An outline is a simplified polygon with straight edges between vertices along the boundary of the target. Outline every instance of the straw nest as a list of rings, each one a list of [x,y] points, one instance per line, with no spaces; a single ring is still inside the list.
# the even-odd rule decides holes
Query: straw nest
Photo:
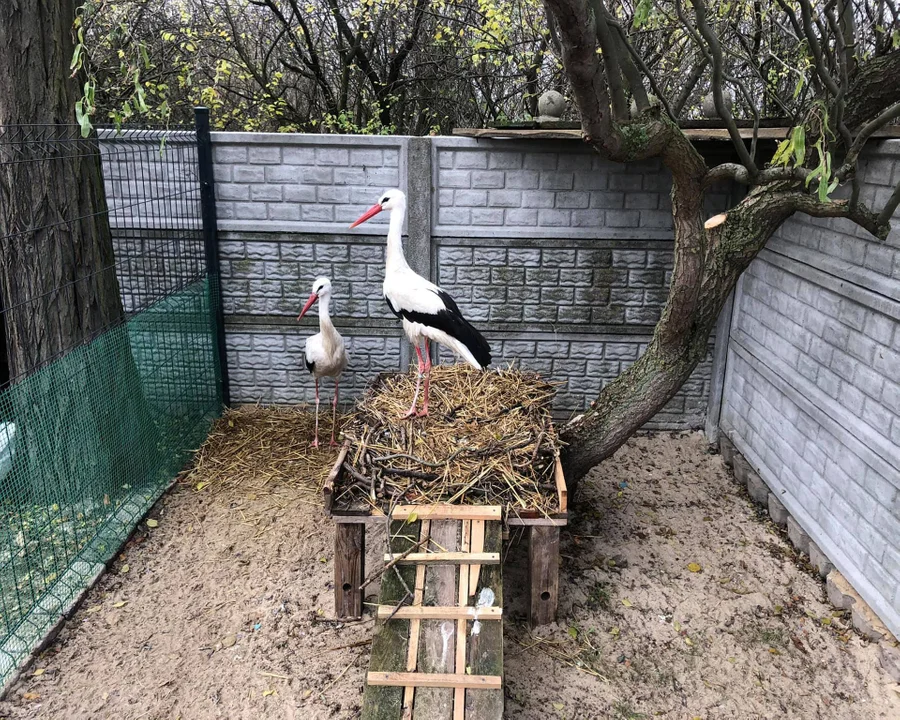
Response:
[[[314,415],[304,406],[294,408],[247,406],[227,411],[214,425],[207,439],[198,451],[191,467],[180,480],[189,483],[199,490],[240,493],[288,491],[291,497],[304,496],[311,502],[321,503],[320,491],[326,477],[337,456],[337,448],[327,446],[330,430],[330,413],[322,413],[320,425],[320,440],[324,439],[324,446],[318,449],[310,447],[314,432]]]
[[[513,514],[526,510],[546,514],[559,510],[554,471],[560,444],[551,420],[551,403],[556,387],[536,374],[512,368],[480,372],[463,365],[435,367],[432,372],[429,417],[401,420],[412,401],[416,373],[381,375],[345,419],[343,433],[351,445],[334,490],[335,510],[364,510],[376,507],[388,513],[395,503],[502,504]]]

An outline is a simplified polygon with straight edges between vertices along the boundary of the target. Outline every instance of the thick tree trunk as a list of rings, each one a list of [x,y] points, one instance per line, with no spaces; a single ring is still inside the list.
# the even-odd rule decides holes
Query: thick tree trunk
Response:
[[[82,140],[71,127],[78,93],[77,82],[69,77],[74,14],[72,0],[6,0],[0,3],[0,285],[12,386],[7,391],[18,432],[14,484],[20,491],[30,487],[32,500],[48,504],[107,494],[138,482],[152,468],[156,432],[142,396],[140,379],[132,356],[120,296],[96,138]]]
[[[702,187],[674,182],[672,194],[675,223],[675,267],[666,306],[647,350],[637,361],[604,389],[588,411],[563,428],[563,438],[567,444],[562,459],[573,485],[592,467],[611,455],[672,398],[707,354],[708,343],[721,309],[740,276],[779,226],[802,205],[803,196],[787,187],[751,193],[728,213],[722,224],[707,231],[702,224]],[[677,161],[668,153],[663,156],[668,162]]]
[[[115,269],[98,153],[94,139],[56,144],[58,160],[46,155],[58,130],[38,125],[71,124],[77,95],[77,84],[67,76],[73,49],[71,34],[73,13],[72,0],[13,0],[0,6],[0,126],[21,126],[4,130],[4,156],[0,158],[0,281],[2,288],[11,378],[19,377],[123,318]]]

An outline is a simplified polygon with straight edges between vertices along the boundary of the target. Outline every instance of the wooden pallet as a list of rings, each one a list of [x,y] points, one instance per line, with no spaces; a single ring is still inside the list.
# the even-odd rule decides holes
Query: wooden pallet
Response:
[[[383,575],[377,626],[373,642],[362,713],[363,720],[398,720],[416,717],[429,720],[499,720],[503,715],[502,577],[500,559],[502,543],[501,508],[436,505],[395,511],[391,525],[391,553],[385,557],[386,562],[396,561],[396,573],[392,568]],[[490,608],[476,609],[477,600],[486,588],[495,595]],[[473,632],[477,616],[478,632]]]

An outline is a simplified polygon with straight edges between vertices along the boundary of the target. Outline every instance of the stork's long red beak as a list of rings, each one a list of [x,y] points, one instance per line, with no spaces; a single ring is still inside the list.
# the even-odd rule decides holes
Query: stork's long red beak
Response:
[[[297,319],[299,321],[305,314],[315,302],[318,298],[318,294],[312,292],[309,298]]]
[[[349,226],[352,229],[365,222],[376,215],[381,212],[383,208],[380,204],[375,204],[362,215],[354,222]]]

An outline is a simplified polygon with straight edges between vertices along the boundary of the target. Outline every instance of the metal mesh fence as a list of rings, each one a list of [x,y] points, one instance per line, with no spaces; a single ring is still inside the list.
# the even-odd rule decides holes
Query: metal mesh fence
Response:
[[[97,575],[204,438],[222,403],[216,331],[217,278],[208,276],[201,214],[196,131],[101,131],[99,137],[81,139],[76,126],[0,126],[0,344],[0,598],[0,683],[1,687]]]

